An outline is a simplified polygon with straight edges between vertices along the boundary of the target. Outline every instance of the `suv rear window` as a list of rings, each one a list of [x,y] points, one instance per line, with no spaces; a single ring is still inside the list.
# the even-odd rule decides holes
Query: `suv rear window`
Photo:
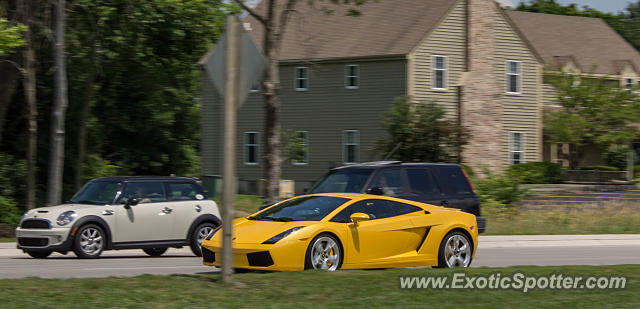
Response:
[[[426,196],[440,193],[440,190],[431,173],[429,169],[423,168],[412,168],[410,169],[406,169],[407,176],[409,180],[410,189],[412,195],[421,196]]]
[[[471,188],[466,178],[459,167],[442,167],[437,169],[439,174],[441,183],[445,186],[445,193],[450,194],[471,194],[472,192]]]
[[[373,169],[348,168],[342,169],[333,170],[316,184],[309,192],[310,194],[315,193],[342,192],[348,192],[357,193],[361,192],[363,188],[373,171]]]

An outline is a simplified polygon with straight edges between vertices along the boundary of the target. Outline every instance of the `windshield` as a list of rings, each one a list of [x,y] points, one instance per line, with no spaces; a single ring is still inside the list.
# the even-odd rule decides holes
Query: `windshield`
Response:
[[[91,181],[84,186],[74,195],[70,201],[71,203],[82,204],[88,204],[103,205],[112,203],[116,195],[122,188],[122,182],[110,181]]]
[[[338,207],[348,201],[350,199],[325,196],[304,196],[282,202],[255,216],[249,217],[250,220],[277,221],[319,221]]]
[[[374,169],[350,168],[346,168],[344,169],[338,169],[332,171],[319,181],[316,184],[309,192],[310,194],[315,193],[344,192],[360,193]]]

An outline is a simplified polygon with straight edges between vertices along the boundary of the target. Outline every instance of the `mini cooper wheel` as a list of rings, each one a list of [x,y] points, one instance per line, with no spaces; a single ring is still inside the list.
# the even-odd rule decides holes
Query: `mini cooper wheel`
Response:
[[[445,236],[440,246],[438,256],[438,267],[441,268],[468,267],[472,260],[472,252],[473,248],[469,237],[460,231],[452,231]]]
[[[77,232],[74,241],[73,252],[80,258],[98,258],[103,250],[104,250],[106,242],[104,230],[95,224],[88,224],[81,227]]]
[[[165,253],[166,252],[168,248],[166,247],[163,247],[159,248],[146,248],[142,250],[147,254],[152,257],[158,257]]]
[[[39,259],[43,259],[48,257],[52,252],[53,251],[26,251],[27,254],[34,258]]]
[[[191,241],[190,246],[193,253],[198,257],[202,256],[201,249],[201,245],[205,238],[218,227],[216,225],[207,221],[206,223],[200,224],[193,232],[191,236]]]
[[[306,252],[305,265],[305,269],[319,269],[331,271],[334,271],[340,268],[343,258],[342,250],[338,240],[334,236],[327,234],[320,234],[312,240]]]

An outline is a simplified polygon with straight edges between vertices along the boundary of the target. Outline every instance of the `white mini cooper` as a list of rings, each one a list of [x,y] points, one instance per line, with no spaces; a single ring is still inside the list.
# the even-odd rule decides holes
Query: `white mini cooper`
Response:
[[[219,210],[215,202],[208,199],[199,184],[193,178],[173,177],[114,177],[94,179],[90,181],[76,193],[70,201],[63,205],[39,208],[28,211],[23,217],[16,231],[17,247],[35,258],[45,258],[55,251],[64,254],[72,250],[79,258],[97,258],[104,250],[143,249],[149,256],[160,256],[170,247],[189,246],[195,255],[201,256],[200,242],[221,224]]]

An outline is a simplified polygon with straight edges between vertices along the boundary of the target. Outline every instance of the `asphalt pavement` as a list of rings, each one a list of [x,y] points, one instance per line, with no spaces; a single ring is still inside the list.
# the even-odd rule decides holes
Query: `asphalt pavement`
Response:
[[[640,264],[640,235],[633,234],[629,235],[554,235],[532,236],[480,236],[479,247],[472,267],[490,267],[528,265],[548,266],[565,265],[595,265]],[[86,260],[78,259],[71,253],[64,255],[55,253],[46,259],[34,259],[16,249],[15,243],[0,243],[0,279],[33,277],[50,278],[79,278],[116,276],[121,277],[135,276],[145,274],[165,275],[180,274],[216,273],[219,269],[202,265],[200,258],[193,256],[188,248],[178,249],[171,249],[161,257],[149,257],[140,250],[105,251],[100,259]]]

